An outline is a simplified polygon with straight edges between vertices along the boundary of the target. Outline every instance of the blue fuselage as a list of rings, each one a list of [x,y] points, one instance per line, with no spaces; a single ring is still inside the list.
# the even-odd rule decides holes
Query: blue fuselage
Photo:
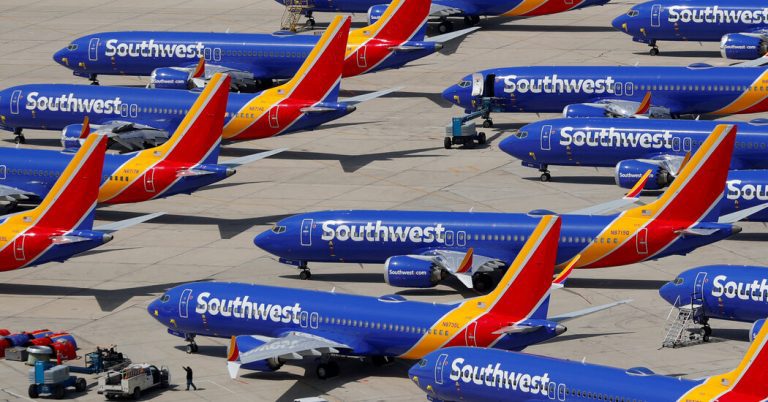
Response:
[[[768,314],[768,267],[715,265],[695,268],[683,272],[674,280],[664,285],[659,291],[660,295],[668,302],[676,306],[699,305],[703,307],[703,317],[737,321],[750,322],[766,318]]]
[[[479,348],[453,347],[431,352],[409,370],[409,377],[420,388],[428,393],[430,400],[443,401],[513,401],[528,402],[552,400],[557,401],[651,401],[656,402],[677,400],[689,390],[704,382],[654,374],[644,367],[626,370],[610,367],[513,352],[495,351]]]
[[[472,16],[496,16],[503,15],[513,10],[525,2],[525,0],[504,0],[500,1],[488,0],[434,0],[433,4],[449,7],[453,9],[460,10],[460,15]],[[386,0],[311,0],[311,11],[326,12],[367,13],[370,7],[390,3]],[[607,4],[609,0],[586,0],[577,4],[566,3],[571,5],[565,8],[570,10],[584,7]],[[275,0],[281,4],[285,4],[290,0]]]

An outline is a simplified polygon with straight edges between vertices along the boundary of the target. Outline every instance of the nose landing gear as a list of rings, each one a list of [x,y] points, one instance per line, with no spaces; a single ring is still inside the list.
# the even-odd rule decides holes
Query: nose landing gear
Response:
[[[188,335],[184,338],[188,343],[187,347],[186,348],[186,353],[189,354],[197,353],[198,351],[198,346],[194,340],[195,336],[196,335]]]
[[[655,40],[649,43],[649,45],[651,48],[649,52],[649,53],[651,56],[655,56],[659,55],[660,52]]]
[[[306,261],[302,261],[298,266],[299,271],[300,269],[299,278],[302,280],[307,280],[311,279],[311,272],[309,269]]]
[[[26,142],[24,135],[22,133],[22,129],[20,128],[15,128],[13,132],[15,136],[14,141],[17,144],[25,144]]]

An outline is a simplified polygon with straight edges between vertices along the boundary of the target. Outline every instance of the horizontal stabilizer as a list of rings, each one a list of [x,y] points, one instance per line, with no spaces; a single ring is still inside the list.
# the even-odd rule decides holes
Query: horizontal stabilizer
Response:
[[[464,36],[475,31],[481,28],[477,26],[473,27],[436,36],[425,38],[425,42],[445,43],[450,41]]]
[[[309,107],[304,107],[299,110],[303,113],[323,113],[336,111],[339,109],[329,107],[317,106],[311,106]]]
[[[184,169],[177,171],[176,176],[177,177],[187,177],[202,176],[212,174],[215,172],[209,171],[190,168],[188,169]]]
[[[719,231],[721,229],[711,228],[687,228],[685,229],[675,230],[674,233],[679,234],[686,236],[709,236]]]
[[[395,87],[397,88],[392,88],[361,95],[344,99],[341,102],[352,105],[375,99],[400,90],[404,87]]]
[[[752,215],[757,213],[763,210],[768,207],[768,203],[764,203],[759,205],[758,205],[725,215],[722,216],[718,219],[718,223],[734,223],[747,218]]]
[[[99,226],[94,228],[94,230],[102,232],[109,233],[113,232],[133,226],[145,222],[149,221],[165,214],[165,212],[160,212],[144,215],[129,219],[111,223]]]
[[[624,304],[630,303],[634,300],[630,299],[620,301],[597,306],[575,311],[555,316],[549,318],[550,321],[558,322],[558,323],[567,321],[572,319],[577,318],[598,312]]]
[[[58,236],[51,236],[49,237],[54,244],[59,245],[75,243],[85,241],[92,240],[89,238],[80,236],[68,235],[60,235]]]
[[[289,149],[287,148],[280,148],[274,150],[262,152],[254,154],[236,158],[231,159],[219,164],[228,167],[237,167],[259,160],[281,153]]]
[[[491,333],[494,335],[511,334],[521,334],[533,332],[541,328],[541,325],[522,325],[516,324],[518,325],[514,325],[503,327]]]

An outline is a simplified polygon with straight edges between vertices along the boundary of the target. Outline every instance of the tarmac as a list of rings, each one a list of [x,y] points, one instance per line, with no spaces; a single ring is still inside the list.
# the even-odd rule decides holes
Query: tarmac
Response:
[[[384,283],[381,264],[314,264],[312,280],[300,281],[294,267],[286,266],[253,245],[252,238],[286,215],[322,209],[391,209],[522,212],[542,208],[564,213],[623,196],[623,191],[614,185],[613,169],[552,167],[553,182],[540,183],[537,170],[526,168],[497,148],[498,142],[521,124],[557,115],[495,114],[495,129],[486,129],[490,144],[474,149],[443,149],[444,126],[463,112],[440,99],[439,92],[465,75],[484,68],[523,65],[686,65],[700,61],[723,66],[717,43],[660,43],[661,56],[649,57],[647,48],[609,26],[612,19],[628,10],[635,1],[615,1],[607,5],[562,14],[515,20],[488,19],[451,56],[433,55],[403,68],[343,80],[342,96],[394,87],[405,87],[389,96],[359,105],[357,111],[315,131],[228,145],[222,151],[222,159],[286,146],[291,150],[242,168],[231,178],[196,193],[143,203],[98,208],[97,221],[113,221],[159,211],[168,212],[162,218],[117,233],[113,242],[64,262],[0,273],[0,327],[18,331],[42,328],[70,331],[78,340],[81,354],[112,343],[134,361],[169,366],[174,385],[170,390],[145,395],[151,400],[282,400],[318,396],[334,401],[425,401],[425,395],[406,378],[411,362],[401,360],[383,368],[348,358],[341,361],[341,376],[327,380],[316,379],[313,360],[288,365],[275,373],[246,373],[234,381],[228,377],[225,361],[228,339],[198,338],[199,354],[185,354],[183,339],[172,336],[146,312],[147,304],[167,288],[193,280],[234,281],[378,296],[395,292],[411,299],[434,302],[453,302],[471,294],[452,281],[427,290],[393,289]],[[685,269],[712,263],[766,265],[759,243],[768,239],[763,224],[741,224],[745,231],[732,239],[702,248],[688,255],[622,267],[574,272],[566,288],[553,294],[550,313],[557,314],[623,299],[633,299],[633,303],[568,322],[568,333],[530,348],[526,352],[627,368],[641,365],[663,374],[696,378],[734,369],[748,346],[748,324],[713,320],[713,339],[710,343],[676,349],[660,349],[671,307],[658,296],[657,289]],[[0,6],[0,87],[43,82],[88,84],[51,60],[53,53],[81,35],[110,30],[171,30],[267,32],[278,30],[283,7],[270,0],[56,1],[3,0]],[[27,365],[0,360],[0,401],[27,399]],[[59,148],[59,131],[26,131],[27,147]],[[104,76],[101,85],[146,85],[147,78]],[[193,367],[198,391],[185,392],[182,365]],[[95,391],[95,378],[87,376],[90,386],[88,394],[68,393],[66,399],[103,400]],[[332,14],[317,14],[318,27],[326,26]],[[4,146],[14,146],[11,133],[0,134]],[[365,15],[355,15],[356,26],[364,25]],[[761,116],[732,117],[742,121]]]

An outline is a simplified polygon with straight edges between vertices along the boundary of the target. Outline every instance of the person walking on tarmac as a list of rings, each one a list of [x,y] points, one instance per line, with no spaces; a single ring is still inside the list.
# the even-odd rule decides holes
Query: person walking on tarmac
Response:
[[[188,391],[191,385],[193,387],[196,392],[197,388],[193,382],[193,371],[190,367],[186,367],[182,366],[182,367],[186,372],[186,380],[187,384],[186,389]]]

